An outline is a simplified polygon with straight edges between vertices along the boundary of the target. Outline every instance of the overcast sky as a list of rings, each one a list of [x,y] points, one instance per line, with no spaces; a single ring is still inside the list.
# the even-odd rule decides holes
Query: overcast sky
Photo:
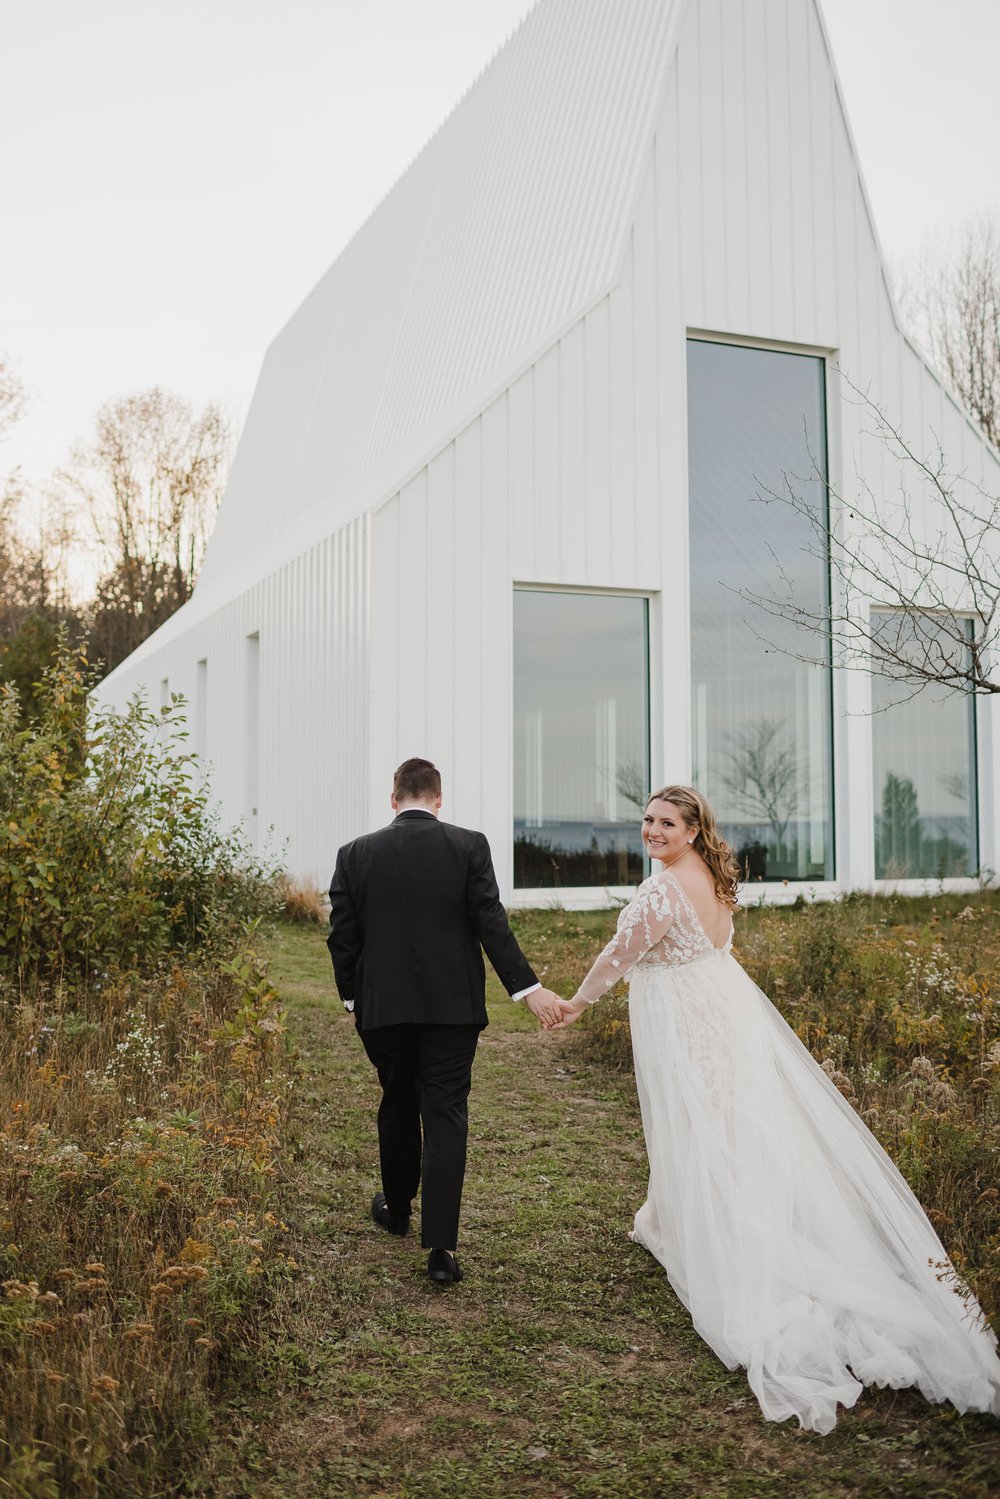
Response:
[[[99,403],[144,385],[163,384],[196,401],[216,399],[242,422],[267,344],[529,8],[524,0],[0,0],[0,351],[12,355],[31,396],[28,414],[0,453],[0,473],[21,462],[28,480],[42,480],[88,430]],[[979,208],[1000,208],[999,0],[822,0],[880,237],[891,258],[906,256],[934,229],[944,229]]]

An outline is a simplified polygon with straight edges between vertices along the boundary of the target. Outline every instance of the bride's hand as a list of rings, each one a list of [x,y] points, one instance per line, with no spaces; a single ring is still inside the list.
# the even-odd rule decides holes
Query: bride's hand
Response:
[[[562,1017],[553,1028],[566,1028],[574,1023],[588,1006],[585,1000],[579,999],[571,1002],[561,1001],[561,1007],[563,1012]]]

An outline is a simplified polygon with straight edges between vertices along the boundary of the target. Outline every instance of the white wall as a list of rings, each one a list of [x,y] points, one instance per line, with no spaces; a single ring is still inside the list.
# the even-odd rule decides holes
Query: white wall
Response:
[[[289,869],[326,887],[339,844],[367,829],[368,711],[367,649],[368,591],[368,521],[362,517],[135,664],[119,670],[99,694],[101,701],[120,707],[142,686],[155,704],[149,685],[168,677],[171,691],[185,696],[191,747],[203,755],[228,825],[241,822],[263,850],[284,854]],[[257,706],[256,754],[250,717],[255,698]],[[251,800],[254,783],[259,814],[253,819]],[[204,721],[196,716],[200,700],[206,708]]]

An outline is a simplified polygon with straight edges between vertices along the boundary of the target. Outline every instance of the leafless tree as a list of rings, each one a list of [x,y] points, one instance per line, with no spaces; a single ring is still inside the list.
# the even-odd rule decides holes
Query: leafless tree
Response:
[[[27,527],[24,520],[25,495],[19,471],[4,473],[0,485],[0,680],[17,688],[22,720],[33,717],[35,688],[62,639],[79,640],[83,624],[69,599],[66,568],[68,538],[51,511],[40,508],[33,526]],[[0,439],[23,413],[25,402],[23,387],[8,359],[0,357]]]
[[[741,593],[766,614],[798,625],[796,647],[770,638],[764,625],[756,632],[770,648],[826,668],[832,638],[836,665],[862,669],[902,685],[908,697],[931,685],[978,694],[1000,693],[1000,499],[961,474],[952,473],[940,445],[928,455],[920,454],[874,401],[841,373],[840,379],[860,409],[866,433],[881,442],[898,465],[901,485],[895,494],[877,494],[858,470],[850,499],[829,484],[829,507],[817,506],[794,477],[786,475],[784,489],[761,495],[762,502],[784,504],[809,521],[805,550],[830,567],[831,599],[804,602],[779,566],[771,594]]]
[[[15,471],[3,473],[0,485],[0,633],[7,634],[19,624],[25,610],[34,601],[40,560],[25,543],[20,524],[20,509],[23,497],[20,475]],[[4,438],[23,413],[26,400],[23,385],[8,355],[0,355],[0,439]]]
[[[25,398],[23,383],[13,367],[9,356],[0,354],[0,436],[4,435],[9,428],[18,420],[24,410]]]
[[[642,763],[636,759],[620,763],[616,775],[616,788],[618,795],[638,809],[644,811],[649,790],[647,773]]]
[[[789,823],[798,806],[799,761],[792,738],[787,734],[782,719],[764,718],[750,722],[727,736],[729,766],[721,778],[742,812],[768,823],[774,836],[776,857],[782,856]]]
[[[993,215],[980,215],[964,221],[949,238],[931,243],[911,267],[901,270],[896,279],[901,314],[945,380],[994,445],[1000,448],[1000,224]]]
[[[219,408],[211,403],[199,411],[175,395],[156,386],[110,402],[98,411],[93,439],[74,448],[68,467],[57,477],[62,493],[83,501],[103,553],[103,571],[96,591],[91,632],[92,651],[110,670],[190,597],[211,531],[225,479],[230,447],[229,427]]]

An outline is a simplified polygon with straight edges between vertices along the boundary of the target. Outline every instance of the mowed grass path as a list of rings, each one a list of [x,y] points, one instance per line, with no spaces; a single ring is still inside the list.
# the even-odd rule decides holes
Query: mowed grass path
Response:
[[[482,1037],[470,1104],[470,1148],[460,1253],[466,1279],[442,1291],[427,1282],[418,1231],[401,1240],[382,1233],[367,1217],[377,1183],[376,1079],[334,991],[322,931],[284,926],[269,941],[273,977],[285,1001],[303,1075],[285,1212],[302,1274],[275,1304],[270,1345],[231,1385],[205,1467],[192,1476],[192,1493],[271,1499],[343,1495],[422,1499],[501,1496],[819,1496],[986,1496],[1000,1481],[999,1423],[931,1406],[911,1392],[870,1391],[827,1438],[764,1422],[740,1372],[729,1373],[697,1337],[658,1263],[624,1237],[645,1187],[645,1155],[632,1077],[583,1064],[574,1031],[547,1036],[490,981],[491,1025]]]

